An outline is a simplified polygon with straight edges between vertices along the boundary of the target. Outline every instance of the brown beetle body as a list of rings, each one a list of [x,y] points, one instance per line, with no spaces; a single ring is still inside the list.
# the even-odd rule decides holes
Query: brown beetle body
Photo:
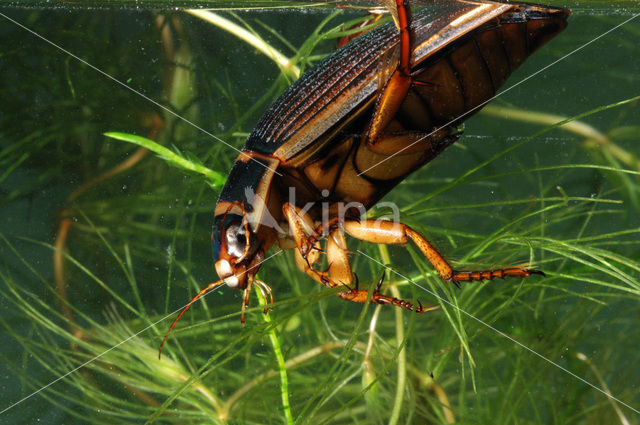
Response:
[[[538,271],[517,268],[474,272],[455,272],[424,237],[404,224],[361,219],[355,212],[364,212],[409,174],[435,157],[458,138],[457,126],[492,98],[511,73],[534,51],[565,28],[569,10],[527,4],[469,1],[452,1],[412,13],[404,1],[397,0],[398,28],[390,23],[372,30],[333,53],[289,88],[261,119],[250,136],[230,175],[216,208],[212,239],[217,270],[222,280],[204,289],[192,301],[222,282],[245,291],[243,309],[247,304],[251,283],[258,283],[265,293],[271,293],[267,285],[255,279],[260,263],[271,246],[277,243],[283,248],[295,248],[297,266],[315,280],[329,287],[344,286],[341,298],[363,303],[367,298],[366,291],[355,289],[343,232],[361,240],[375,243],[402,244],[413,241],[445,281],[469,281],[511,276],[525,277]],[[376,289],[370,301],[414,310],[410,303],[380,294]],[[316,269],[323,252],[327,257],[328,270]],[[327,237],[326,248],[321,251],[320,239]],[[418,312],[429,310],[420,306]]]

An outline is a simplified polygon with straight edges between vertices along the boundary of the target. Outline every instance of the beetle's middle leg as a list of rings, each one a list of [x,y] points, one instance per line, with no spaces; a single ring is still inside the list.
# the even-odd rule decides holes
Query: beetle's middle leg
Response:
[[[318,244],[318,231],[311,232],[311,219],[300,209],[286,202],[283,208],[284,214],[288,221],[296,243],[295,258],[297,267],[316,281],[327,287],[332,288],[342,286],[348,289],[337,294],[341,298],[354,302],[365,303],[368,297],[368,291],[359,289],[353,280],[353,275],[348,255],[347,243],[342,229],[338,226],[334,227],[329,233],[326,243],[326,251],[328,267],[324,272],[313,267],[319,259],[320,249],[309,249],[310,244]],[[407,301],[379,293],[382,279],[370,297],[371,303],[392,305],[420,313],[432,310],[438,307],[431,307],[415,306]]]
[[[288,203],[284,203],[283,210],[296,242],[295,257],[297,267],[316,281],[327,287],[332,288],[342,286],[348,289],[337,294],[340,298],[354,302],[365,303],[368,296],[368,291],[359,289],[353,281],[353,274],[348,256],[349,252],[344,234],[341,228],[337,226],[332,229],[327,238],[326,249],[328,268],[324,271],[316,269],[314,266],[319,259],[320,254],[319,245],[313,249],[309,248],[310,244],[314,245],[319,244],[318,239],[319,235],[317,230],[312,232],[311,219],[300,209]],[[371,303],[392,305],[420,313],[432,310],[438,307],[425,307],[421,305],[414,307],[411,302],[381,294],[379,290],[382,280],[371,295]]]
[[[430,244],[428,240],[408,226],[400,223],[378,220],[349,220],[344,222],[344,230],[350,235],[358,239],[369,242],[388,244],[406,244],[411,240],[432,265],[443,280],[447,282],[480,281],[485,280],[492,280],[496,278],[517,277],[523,278],[535,274],[544,275],[542,271],[519,268],[513,268],[479,271],[454,271],[441,254]]]
[[[314,266],[318,261],[322,252],[319,239],[321,230],[315,227],[311,218],[301,209],[289,203],[284,203],[283,212],[296,245],[295,252],[295,258],[297,267],[318,282],[328,287],[338,286],[340,282],[345,285],[350,285],[352,280],[351,271],[346,248],[346,242],[342,233],[334,230],[330,233],[327,242],[327,259],[329,267],[326,271],[317,270]],[[330,272],[334,276],[334,278],[330,278]]]
[[[337,293],[338,297],[352,302],[365,303],[368,298],[368,291],[359,289],[357,281],[353,283],[353,275],[348,256],[348,251],[344,234],[340,228],[336,228],[331,231],[327,239],[326,248],[328,267],[327,271],[320,271],[310,266],[308,262],[304,261],[299,251],[296,248],[296,262],[299,268],[320,283],[331,288],[342,286],[348,289]],[[420,313],[433,310],[438,308],[438,306],[429,306],[425,307],[420,304],[415,306],[410,302],[397,298],[381,294],[379,290],[383,280],[381,278],[370,298],[370,303],[391,305]]]

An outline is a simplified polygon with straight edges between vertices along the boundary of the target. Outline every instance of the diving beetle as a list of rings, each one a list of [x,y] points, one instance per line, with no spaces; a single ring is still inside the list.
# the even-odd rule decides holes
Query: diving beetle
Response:
[[[379,244],[405,244],[412,241],[445,282],[453,283],[545,274],[534,269],[512,268],[481,271],[455,271],[428,240],[408,226],[397,222],[365,219],[363,213],[412,172],[436,157],[460,136],[457,126],[491,99],[513,71],[532,53],[566,27],[570,10],[531,4],[465,0],[441,2],[412,14],[407,0],[395,0],[395,21],[375,28],[335,51],[288,88],[259,121],[234,164],[215,209],[212,237],[214,264],[220,279],[204,288],[187,304],[173,323],[167,335],[193,302],[210,290],[224,283],[230,287],[243,290],[242,321],[253,283],[273,302],[270,287],[255,277],[268,250],[277,243],[282,249],[294,249],[297,267],[316,281],[329,288],[345,288],[336,295],[350,301],[393,305],[420,313],[433,309],[382,294],[376,289],[368,298],[367,290],[359,289],[349,261],[345,233],[359,240]],[[319,269],[319,262],[324,254],[328,268]]]

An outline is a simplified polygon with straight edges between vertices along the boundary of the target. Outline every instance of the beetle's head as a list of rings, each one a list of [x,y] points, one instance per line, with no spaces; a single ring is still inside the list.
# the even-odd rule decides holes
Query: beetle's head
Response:
[[[247,221],[242,215],[231,213],[226,213],[215,218],[212,235],[213,258],[218,275],[229,287],[241,289],[245,288],[251,271],[251,265],[258,250],[259,242]]]

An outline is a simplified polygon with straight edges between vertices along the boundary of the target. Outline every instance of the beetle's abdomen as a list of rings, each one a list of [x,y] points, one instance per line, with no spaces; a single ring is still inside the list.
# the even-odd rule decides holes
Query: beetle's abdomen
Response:
[[[315,154],[303,166],[305,175],[317,189],[328,189],[335,198],[348,202],[357,201],[368,207],[375,203],[408,174],[433,159],[458,138],[453,129],[495,96],[498,89],[518,66],[534,51],[566,26],[567,11],[528,6],[517,6],[453,40],[433,54],[422,56],[422,60],[412,67],[414,81],[398,112],[385,130],[385,137],[393,140],[383,149],[367,146],[360,136],[366,133],[369,118],[373,112],[374,98],[360,115],[367,118],[353,120],[351,125],[344,127],[342,139],[337,138]],[[440,33],[415,46],[414,55],[421,59],[420,50],[434,44]]]
[[[542,45],[566,27],[566,19],[569,12],[562,9],[551,9],[530,5],[514,5],[512,9],[451,42],[445,48],[427,57],[414,68],[418,81],[425,83],[413,86],[397,119],[407,130],[451,125],[463,121],[493,97],[512,72],[522,64],[524,60]],[[421,44],[428,47],[429,39]]]

